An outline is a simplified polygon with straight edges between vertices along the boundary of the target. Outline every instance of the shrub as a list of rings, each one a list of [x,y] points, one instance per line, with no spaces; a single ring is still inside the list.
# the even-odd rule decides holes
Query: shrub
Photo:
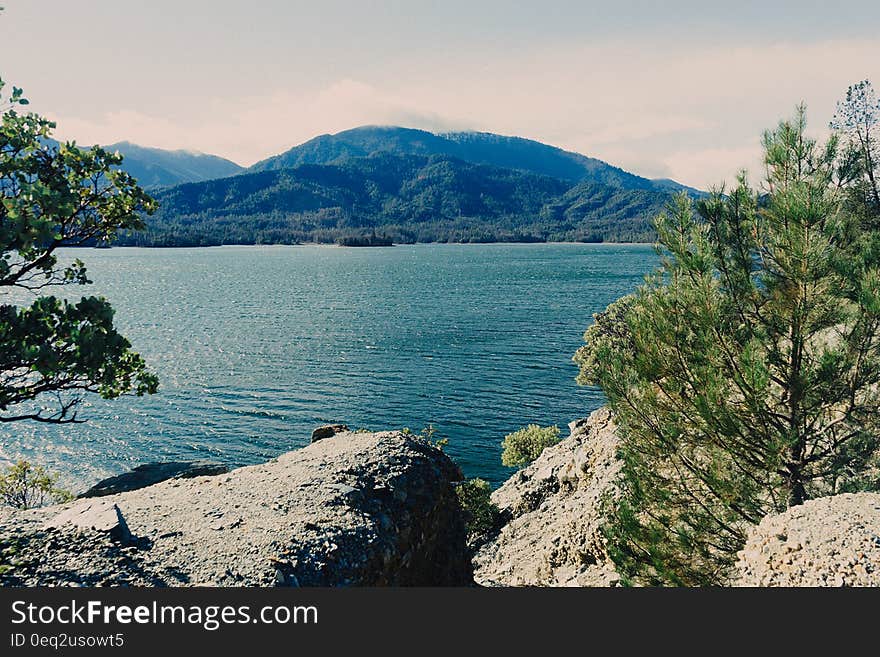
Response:
[[[524,467],[536,459],[545,448],[560,442],[560,431],[558,426],[541,427],[536,424],[531,424],[507,435],[502,444],[503,450],[501,458],[503,465],[510,467]]]
[[[437,429],[431,424],[430,424],[421,430],[418,436],[423,439],[429,444],[442,452],[449,443],[449,438],[435,438],[437,435]],[[416,435],[409,427],[405,427],[400,431],[406,435]]]
[[[58,503],[69,501],[73,497],[70,492],[57,487],[57,478],[40,466],[22,460],[13,465],[8,466],[4,474],[0,475],[0,500],[5,505],[21,509],[27,509],[43,506],[51,502]]]
[[[484,534],[494,527],[498,519],[500,512],[497,506],[491,502],[491,486],[486,480],[475,478],[460,483],[456,488],[459,502],[465,514],[469,537],[473,537]]]

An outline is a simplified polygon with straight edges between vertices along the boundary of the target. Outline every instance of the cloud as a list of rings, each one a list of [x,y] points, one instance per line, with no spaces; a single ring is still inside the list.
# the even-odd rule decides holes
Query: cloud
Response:
[[[732,178],[742,166],[754,167],[759,155],[757,136],[805,99],[810,107],[811,126],[824,127],[848,84],[866,77],[880,78],[880,41],[862,40],[764,44],[676,43],[619,40],[586,45],[570,44],[503,54],[462,50],[419,61],[403,59],[378,74],[354,76],[311,87],[285,88],[245,97],[233,94],[172,106],[155,116],[130,108],[109,108],[99,117],[58,116],[59,134],[87,143],[128,140],[150,146],[192,149],[215,153],[247,165],[317,135],[365,124],[397,124],[433,130],[477,129],[529,137],[595,156],[646,175],[667,176],[701,188]]]
[[[49,115],[58,125],[56,137],[77,141],[80,145],[108,144],[120,141],[131,141],[146,146],[160,146],[155,141],[162,142],[162,147],[171,148],[187,148],[187,130],[179,124],[166,118],[150,116],[129,108],[105,113],[103,116],[94,118],[64,117]]]
[[[310,93],[277,92],[267,96],[258,96],[234,100],[212,98],[200,111],[182,114],[175,119],[147,115],[136,110],[127,109],[107,112],[96,119],[77,117],[51,117],[58,122],[58,136],[87,144],[106,144],[124,140],[159,148],[196,150],[222,155],[246,165],[324,133],[332,133],[363,124],[401,124],[436,131],[468,129],[468,123],[448,118],[431,108],[356,80],[345,79]]]
[[[703,131],[709,128],[717,127],[717,122],[696,116],[678,115],[640,115],[630,112],[629,115],[616,114],[600,127],[586,133],[582,138],[591,145],[612,144],[622,141],[638,141],[660,136],[671,135],[693,131]]]
[[[664,164],[673,177],[677,176],[684,180],[703,180],[701,188],[706,189],[726,183],[728,188],[737,174],[743,169],[747,170],[750,180],[757,185],[759,181],[762,169],[762,149],[759,140],[755,140],[742,146],[730,148],[714,148],[673,152],[664,158]]]

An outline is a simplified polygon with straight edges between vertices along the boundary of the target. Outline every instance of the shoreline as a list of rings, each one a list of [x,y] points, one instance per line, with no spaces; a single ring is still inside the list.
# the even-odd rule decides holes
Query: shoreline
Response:
[[[64,245],[59,249],[89,249],[103,251],[119,249],[166,250],[201,249],[239,248],[316,247],[356,249],[386,248],[388,247],[354,247],[322,242],[304,242],[297,244],[230,244],[195,246],[152,246],[116,245],[109,247],[82,246]],[[653,247],[656,242],[599,242],[555,241],[531,242],[507,241],[497,241],[495,242],[432,242],[394,243],[393,247],[424,246],[464,246],[468,247],[483,246],[515,245],[521,246],[558,245],[581,246],[642,246]]]

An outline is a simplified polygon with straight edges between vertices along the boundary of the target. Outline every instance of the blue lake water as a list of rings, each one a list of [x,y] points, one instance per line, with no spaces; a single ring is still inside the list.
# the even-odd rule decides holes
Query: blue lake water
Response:
[[[108,402],[92,397],[81,413],[88,423],[56,427],[23,422],[0,426],[0,457],[8,460],[24,457],[63,473],[67,484],[77,489],[146,461],[209,459],[240,465],[258,462],[307,444],[314,426],[336,421],[373,430],[434,425],[468,476],[481,476],[497,484],[511,473],[500,464],[500,443],[505,434],[529,423],[565,425],[602,404],[601,392],[575,384],[577,367],[570,361],[594,312],[634,289],[658,262],[652,247],[644,245],[497,244],[489,245],[423,245],[369,248],[307,246],[76,250],[63,253],[63,259],[83,258],[95,284],[67,292],[105,295],[117,309],[116,323],[160,377],[160,392],[150,398],[125,397]]]

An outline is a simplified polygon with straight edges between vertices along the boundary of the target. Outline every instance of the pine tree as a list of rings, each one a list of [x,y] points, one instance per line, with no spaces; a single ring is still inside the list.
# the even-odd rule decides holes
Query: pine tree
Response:
[[[858,217],[848,211],[840,179],[839,139],[833,136],[823,148],[807,136],[804,107],[795,116],[764,135],[766,177],[761,194],[750,187],[743,173],[731,193],[718,190],[696,202],[682,194],[656,222],[662,265],[634,295],[616,304],[585,333],[586,344],[574,358],[581,366],[581,382],[601,385],[616,416],[621,431],[622,497],[615,505],[606,532],[615,564],[629,581],[653,584],[700,585],[725,583],[749,527],[768,513],[777,512],[814,497],[870,487],[872,466],[878,459],[880,388],[880,253],[865,236]]]
[[[839,102],[830,126],[842,139],[845,154],[841,159],[842,178],[854,211],[861,214],[864,223],[875,230],[880,230],[880,103],[870,81],[864,80],[849,87],[843,100]]]

